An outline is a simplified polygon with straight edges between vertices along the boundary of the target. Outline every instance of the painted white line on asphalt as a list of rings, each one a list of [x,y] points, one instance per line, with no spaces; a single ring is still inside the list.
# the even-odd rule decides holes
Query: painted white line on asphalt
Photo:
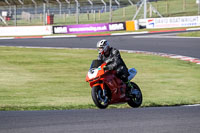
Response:
[[[111,36],[120,35],[133,35],[136,34],[134,35],[143,34],[147,34],[148,32],[149,31],[145,31],[143,32],[134,32],[120,33],[112,33]]]
[[[73,37],[77,37],[77,35],[62,35],[60,36],[43,36],[43,38],[66,38]]]
[[[196,30],[200,30],[200,28],[190,28],[186,29],[186,31]]]
[[[13,39],[15,39],[15,37],[0,37],[0,40]]]
[[[200,37],[187,37],[175,36],[171,36],[157,35],[150,35],[146,36],[132,36],[132,38],[156,38],[160,39],[164,38],[168,38],[171,39],[169,38],[182,39],[190,38],[193,39],[200,39]]]
[[[200,106],[200,104],[196,104],[192,105],[184,105],[182,106],[191,107]]]

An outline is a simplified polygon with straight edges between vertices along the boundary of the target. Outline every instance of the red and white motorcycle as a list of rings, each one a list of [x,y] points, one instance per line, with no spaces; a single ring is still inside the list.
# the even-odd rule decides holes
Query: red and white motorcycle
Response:
[[[107,64],[105,63],[103,63],[99,60],[93,60],[90,68],[86,76],[86,82],[90,82],[89,83],[92,89],[91,94],[92,94],[92,98],[96,106],[101,109],[105,109],[108,105],[112,104],[121,103],[125,103],[127,102],[130,106],[134,108],[139,107],[142,103],[142,93],[139,87],[136,83],[132,82],[131,83],[133,87],[130,91],[126,92],[126,84],[118,78],[116,76],[116,71],[112,70],[113,71],[104,71],[103,67]],[[136,75],[137,71],[133,68],[131,69],[129,69],[129,74],[130,74],[128,78],[130,81]]]

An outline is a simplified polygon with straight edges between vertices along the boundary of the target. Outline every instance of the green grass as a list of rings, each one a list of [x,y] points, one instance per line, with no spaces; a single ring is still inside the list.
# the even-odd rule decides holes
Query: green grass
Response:
[[[97,51],[91,50],[63,49],[50,49],[28,48],[4,47],[0,47],[0,110],[42,110],[65,109],[72,109],[95,108],[91,96],[91,89],[89,85],[85,80],[85,77],[90,65],[91,61],[97,57]],[[188,62],[151,55],[123,53],[123,51],[121,54],[128,67],[134,67],[139,71],[134,80],[142,89],[144,99],[142,105],[143,107],[150,106],[161,106],[189,104],[193,104],[200,103],[200,66],[196,64]],[[121,108],[128,107],[127,103],[126,104],[118,105],[109,106],[112,108]]]
[[[179,36],[192,37],[200,37],[200,31],[196,31],[195,32],[181,33],[177,35]]]

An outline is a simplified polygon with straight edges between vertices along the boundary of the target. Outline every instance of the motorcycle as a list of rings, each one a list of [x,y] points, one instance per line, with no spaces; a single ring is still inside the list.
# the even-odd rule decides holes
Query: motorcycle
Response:
[[[134,108],[135,108],[139,107],[142,103],[142,93],[139,87],[136,83],[132,82],[131,83],[133,87],[127,91],[126,84],[116,76],[116,71],[114,70],[105,70],[102,68],[108,64],[99,60],[93,60],[89,70],[86,76],[86,82],[90,82],[89,83],[92,89],[91,92],[92,97],[93,101],[98,108],[103,109],[107,108],[110,104],[124,103],[128,103],[128,105]],[[137,72],[136,69],[132,68],[127,71],[129,71],[129,75],[128,79],[131,80],[135,76]]]

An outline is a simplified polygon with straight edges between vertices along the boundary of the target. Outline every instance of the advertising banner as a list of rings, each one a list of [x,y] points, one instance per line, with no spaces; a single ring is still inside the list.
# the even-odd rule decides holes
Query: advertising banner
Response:
[[[138,22],[137,20],[133,21],[128,21],[124,22],[126,23],[126,31],[133,31],[138,30],[139,27]]]
[[[187,27],[196,26],[200,26],[200,16],[188,16],[184,17],[175,17],[159,18],[152,18],[146,19],[146,27],[147,29],[158,28],[165,28],[180,27]]]
[[[114,23],[107,23],[91,24],[83,24],[73,25],[57,26],[53,26],[53,33],[56,34],[70,34],[75,33],[73,34],[80,33],[85,33],[98,32],[113,31],[124,30],[126,29],[125,24],[124,22],[118,22]]]
[[[15,27],[0,27],[0,36],[23,36],[38,35],[51,35],[52,33],[52,26],[19,26]]]

